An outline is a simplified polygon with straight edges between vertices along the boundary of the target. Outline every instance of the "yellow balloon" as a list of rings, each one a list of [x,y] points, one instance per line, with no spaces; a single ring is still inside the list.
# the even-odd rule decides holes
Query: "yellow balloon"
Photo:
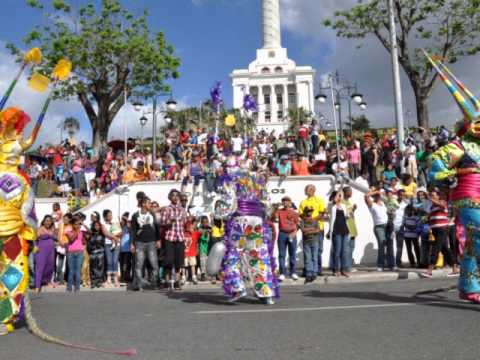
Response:
[[[231,114],[229,115],[225,118],[225,125],[231,127],[235,126],[236,122],[236,119],[234,115]]]
[[[42,54],[40,49],[38,48],[33,48],[26,53],[25,52],[24,58],[24,62],[27,63],[33,63],[38,64],[41,62],[42,58]]]
[[[69,75],[71,71],[72,67],[72,63],[69,61],[65,59],[60,59],[53,70],[52,76],[57,79],[61,81],[65,80]]]
[[[42,93],[46,91],[50,83],[50,82],[49,78],[45,76],[38,73],[33,73],[28,83],[29,87],[30,87],[36,91],[40,92]]]

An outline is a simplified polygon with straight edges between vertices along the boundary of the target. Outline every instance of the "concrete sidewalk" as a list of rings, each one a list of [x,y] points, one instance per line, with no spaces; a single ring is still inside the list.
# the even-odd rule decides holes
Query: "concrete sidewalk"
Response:
[[[335,276],[330,272],[324,272],[324,276],[317,277],[313,284],[321,285],[322,284],[349,284],[375,282],[389,282],[397,280],[417,280],[422,278],[420,274],[426,271],[425,269],[403,268],[396,271],[384,271],[380,272],[374,267],[355,267],[356,271],[350,273],[350,277],[340,276]],[[188,282],[183,286],[184,290],[192,291],[196,290],[221,289],[221,281],[217,281],[215,285],[210,282],[199,282],[196,286]],[[451,270],[450,268],[433,270],[433,279],[445,279],[450,278],[454,280],[458,278],[458,274],[456,277],[449,277]],[[124,283],[120,288],[109,287],[93,289],[82,287],[80,291],[90,291],[94,292],[111,291],[125,291],[126,287]],[[297,281],[288,278],[281,282],[281,286],[304,286],[304,278],[300,277]],[[59,286],[56,288],[43,287],[42,292],[55,293],[65,292],[65,286]],[[428,282],[429,278],[424,280]]]

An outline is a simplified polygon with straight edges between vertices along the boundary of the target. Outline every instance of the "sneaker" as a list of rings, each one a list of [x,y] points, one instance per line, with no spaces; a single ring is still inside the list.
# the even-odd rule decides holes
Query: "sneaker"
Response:
[[[275,303],[272,297],[269,297],[265,299],[265,304],[268,305],[274,305]]]
[[[459,277],[460,273],[461,272],[458,271],[454,272],[449,272],[451,273],[447,274],[447,277],[451,278],[455,277]]]
[[[182,290],[182,285],[180,281],[175,281],[174,284],[174,289],[177,290]]]
[[[354,273],[352,272],[356,272],[359,270],[355,268],[353,268],[349,271],[351,272]]]
[[[310,276],[306,276],[304,283],[304,284],[308,284],[308,283],[312,282],[312,278]]]
[[[432,278],[432,274],[427,272],[423,272],[419,274],[420,276],[420,277],[424,278],[428,278],[428,279]]]
[[[284,274],[280,274],[278,278],[279,281],[281,282],[285,280],[285,275]]]
[[[378,267],[376,271],[378,272],[382,272],[385,270],[382,268]]]
[[[207,281],[207,278],[205,273],[202,273],[200,279],[200,281],[204,282]]]
[[[197,278],[195,277],[193,277],[192,280],[193,285],[197,285],[198,283]]]
[[[293,281],[297,281],[298,279],[298,275],[295,273],[294,272],[291,276],[291,278]]]

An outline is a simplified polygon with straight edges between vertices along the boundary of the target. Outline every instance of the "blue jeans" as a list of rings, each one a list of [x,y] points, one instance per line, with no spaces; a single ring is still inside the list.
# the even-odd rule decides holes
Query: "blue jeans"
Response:
[[[296,238],[290,241],[289,233],[284,232],[280,231],[278,237],[278,248],[279,256],[278,254],[279,268],[280,274],[286,275],[285,261],[286,255],[288,249],[289,261],[289,274],[290,276],[295,273],[296,262],[296,258],[297,240]]]
[[[76,291],[80,290],[81,274],[81,270],[83,262],[83,251],[79,251],[75,252],[67,253],[68,278],[67,285],[67,291],[72,291],[73,286]]]
[[[322,258],[323,250],[324,236],[324,232],[322,231],[317,235],[318,241],[318,251],[317,264],[318,262],[317,272],[321,273],[322,271]]]
[[[105,247],[105,255],[106,261],[107,275],[109,275],[114,274],[118,272],[118,263],[120,248],[121,247],[117,245],[113,250],[112,248],[112,244],[106,244]]]
[[[392,237],[387,238],[386,234],[386,230],[387,224],[377,225],[374,227],[374,231],[377,241],[378,246],[377,265],[378,268],[385,268],[385,250],[386,252],[387,261],[387,265],[390,269],[395,267],[395,263],[393,245],[393,241]]]
[[[351,260],[348,259],[351,258],[350,243],[350,239],[349,235],[337,235],[339,234],[333,236],[334,258],[334,271],[343,271],[347,272],[350,271],[350,266]]]
[[[316,241],[312,243],[303,244],[303,248],[305,261],[306,276],[313,277],[317,276],[318,270],[318,249],[319,245],[318,241]]]
[[[76,190],[81,189],[82,181],[82,177],[84,176],[83,171],[78,171],[80,172],[73,173],[74,189]]]

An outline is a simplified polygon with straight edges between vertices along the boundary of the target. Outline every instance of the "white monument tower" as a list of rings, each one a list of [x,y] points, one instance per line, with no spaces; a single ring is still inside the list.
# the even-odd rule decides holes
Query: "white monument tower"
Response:
[[[279,0],[262,0],[263,47],[257,50],[257,58],[249,65],[248,69],[242,69],[234,70],[231,75],[233,88],[233,107],[239,109],[243,108],[243,98],[245,94],[251,94],[257,102],[258,111],[253,114],[257,124],[257,130],[263,129],[267,131],[275,130],[277,135],[288,129],[288,109],[302,108],[309,112],[314,113],[314,82],[315,70],[309,66],[297,66],[295,62],[288,58],[286,48],[282,48],[281,43],[280,9]]]

